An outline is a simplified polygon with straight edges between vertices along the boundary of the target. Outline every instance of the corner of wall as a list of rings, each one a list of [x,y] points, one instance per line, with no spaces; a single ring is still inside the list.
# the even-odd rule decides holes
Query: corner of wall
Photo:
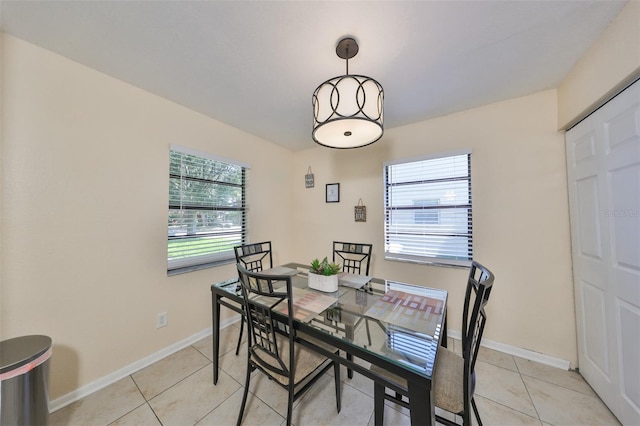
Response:
[[[640,14],[640,1],[629,1],[593,45],[571,70],[558,87],[558,130],[566,130],[574,125],[610,99],[634,81],[640,77],[640,26],[637,21]]]

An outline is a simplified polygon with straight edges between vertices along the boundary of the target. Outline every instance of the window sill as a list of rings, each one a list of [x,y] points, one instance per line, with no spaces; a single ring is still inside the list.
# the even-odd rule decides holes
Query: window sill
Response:
[[[385,260],[401,262],[418,264],[448,268],[467,269],[471,267],[471,260],[456,260],[440,258],[430,258],[424,257],[403,255],[394,253],[385,253]]]
[[[167,270],[167,276],[173,276],[205,269],[221,266],[227,264],[235,263],[235,259],[226,259],[219,261],[201,264],[188,266]]]

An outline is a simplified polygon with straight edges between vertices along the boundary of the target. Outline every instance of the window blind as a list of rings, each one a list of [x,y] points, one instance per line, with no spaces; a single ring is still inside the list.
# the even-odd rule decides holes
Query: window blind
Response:
[[[191,266],[218,263],[234,258],[233,247],[244,243],[246,236],[246,190],[247,168],[243,165],[219,160],[214,157],[197,155],[192,151],[180,149],[172,146],[170,152],[168,234],[168,243],[167,258],[169,271]]]
[[[435,157],[385,164],[385,258],[390,259],[464,266],[468,265],[473,256],[472,225],[471,168],[471,152],[464,152]]]

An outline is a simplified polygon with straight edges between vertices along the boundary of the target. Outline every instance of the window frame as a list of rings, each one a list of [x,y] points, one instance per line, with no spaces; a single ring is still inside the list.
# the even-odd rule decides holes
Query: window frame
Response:
[[[193,255],[181,258],[170,258],[169,253],[171,242],[200,238],[204,236],[219,237],[240,236],[239,241],[233,245],[245,244],[247,240],[247,203],[246,199],[248,172],[250,168],[249,164],[207,153],[176,145],[169,145],[169,186],[167,236],[167,275],[173,275],[235,262],[235,254],[233,248],[218,252],[212,252],[201,255]],[[181,235],[172,235],[172,211],[190,211],[240,212],[240,230],[225,230],[224,226],[220,231],[204,231],[196,227],[193,234]],[[171,182],[176,179],[194,182],[204,185],[239,187],[241,194],[240,206],[233,206],[218,204],[209,199],[205,199],[199,204],[192,200],[184,204],[181,197],[177,204],[172,204]],[[183,175],[182,170],[179,175],[172,172],[173,158],[173,152],[195,157],[201,160],[207,160],[226,166],[240,167],[240,183],[233,183],[213,180]]]
[[[438,153],[383,162],[383,200],[384,218],[383,222],[384,230],[383,239],[385,260],[399,261],[448,267],[469,268],[473,259],[473,218],[472,179],[471,167],[472,159],[472,153],[471,149],[460,150]],[[459,156],[467,155],[467,175],[462,178],[457,176],[452,178],[424,179],[417,177],[414,183],[432,183],[438,181],[468,181],[468,203],[444,205],[444,203],[432,208],[438,211],[438,217],[444,212],[448,210],[468,208],[467,227],[468,232],[454,235],[458,237],[467,237],[467,243],[466,256],[445,257],[431,256],[423,254],[412,254],[390,250],[390,237],[399,233],[390,231],[391,226],[392,212],[400,209],[391,204],[389,189],[399,184],[390,183],[389,170],[394,166]],[[430,233],[424,232],[406,233],[410,235],[414,235],[418,238]],[[427,250],[430,246],[426,242],[424,246]],[[410,210],[406,206],[404,209]]]

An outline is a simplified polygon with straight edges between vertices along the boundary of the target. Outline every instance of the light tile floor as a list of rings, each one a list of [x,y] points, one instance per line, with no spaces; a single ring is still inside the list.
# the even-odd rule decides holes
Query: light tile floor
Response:
[[[221,331],[221,369],[218,384],[212,385],[212,341],[210,336],[115,383],[51,414],[50,425],[180,425],[235,425],[242,396],[245,370],[246,344],[238,357],[234,352],[239,329],[233,325]],[[620,425],[617,420],[578,373],[554,368],[488,349],[482,348],[476,368],[477,378],[476,400],[484,425]],[[297,426],[326,425],[373,426],[373,384],[369,379],[357,374],[350,380],[343,371],[342,409],[339,415],[335,409],[335,394],[332,377],[327,375],[295,403],[292,422]],[[268,380],[261,374],[256,374],[251,381],[249,397],[243,425],[279,426],[285,423],[286,409],[286,392]],[[407,410],[388,402],[385,412],[385,425],[410,425]],[[450,341],[449,347],[459,350],[459,341]]]

